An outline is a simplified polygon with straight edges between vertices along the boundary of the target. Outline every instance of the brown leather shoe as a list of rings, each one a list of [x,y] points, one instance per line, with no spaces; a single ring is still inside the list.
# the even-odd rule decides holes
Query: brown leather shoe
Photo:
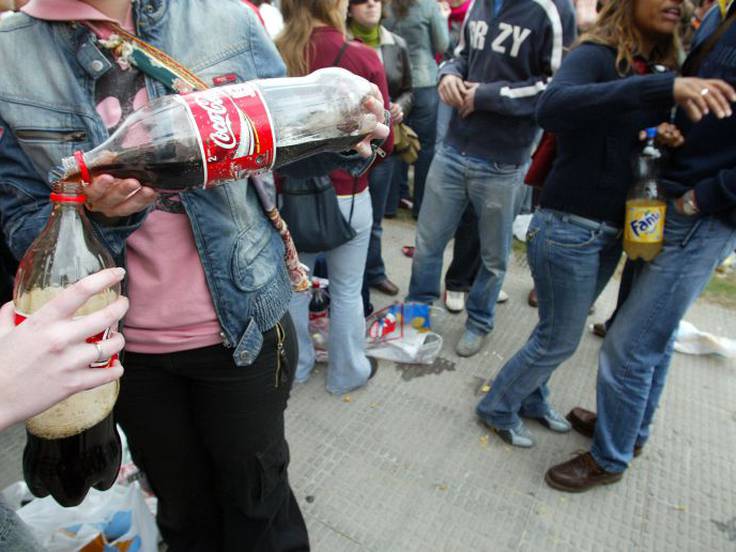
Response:
[[[396,296],[399,292],[399,288],[391,281],[388,278],[370,286],[370,287],[390,296]]]
[[[581,407],[574,407],[566,416],[566,418],[577,432],[589,438],[593,438],[595,429],[595,425],[597,417],[595,412],[590,411]]]
[[[610,484],[618,482],[622,477],[624,473],[614,473],[603,470],[596,462],[590,453],[585,452],[568,461],[550,468],[546,473],[545,480],[548,485],[558,490],[569,492],[585,492],[597,486]]]
[[[596,413],[581,407],[574,407],[566,416],[566,418],[577,432],[589,438],[593,438],[594,434],[597,417]],[[633,452],[633,457],[639,457],[643,451],[643,445],[636,445]]]
[[[529,293],[528,296],[528,303],[530,307],[537,308],[538,306],[538,302],[537,293],[535,288],[532,288]]]

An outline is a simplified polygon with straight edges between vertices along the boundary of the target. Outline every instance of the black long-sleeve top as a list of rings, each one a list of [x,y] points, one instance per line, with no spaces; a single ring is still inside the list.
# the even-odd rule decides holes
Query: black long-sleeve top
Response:
[[[559,71],[540,99],[536,113],[539,124],[545,129],[557,134],[557,155],[552,169],[545,182],[541,200],[542,207],[554,209],[619,226],[623,225],[627,192],[633,181],[633,157],[641,150],[640,131],[668,120],[669,111],[673,103],[673,89],[675,76],[673,72],[620,76],[615,68],[616,50],[602,45],[586,43],[574,49],[565,59]]]

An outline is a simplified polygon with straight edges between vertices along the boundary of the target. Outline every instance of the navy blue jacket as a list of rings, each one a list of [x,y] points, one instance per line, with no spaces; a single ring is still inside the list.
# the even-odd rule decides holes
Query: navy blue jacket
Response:
[[[562,62],[564,48],[575,40],[576,33],[575,16],[570,0],[505,0],[497,16],[493,16],[493,4],[499,0],[475,0],[468,11],[461,35],[461,43],[456,57],[443,65],[439,75],[455,74],[467,81],[480,83],[475,98],[475,112],[464,119],[454,112],[446,138],[447,143],[465,153],[499,162],[519,165],[527,161],[538,133],[534,115],[537,100]]]
[[[694,125],[681,109],[677,111],[676,123],[686,137],[686,144],[673,153],[669,166],[663,173],[663,182],[669,195],[676,198],[694,187],[697,205],[703,214],[726,214],[736,209],[736,115],[719,121],[712,113]],[[736,87],[736,22],[721,37],[718,43],[702,63],[696,75],[705,78],[721,78]],[[721,21],[720,10],[712,9],[704,20],[699,32],[695,39],[692,55],[696,53],[703,41],[715,31]],[[735,3],[731,8],[731,14],[736,8]]]
[[[621,77],[615,68],[616,51],[612,48],[595,44],[585,43],[574,49],[567,57],[555,78],[540,99],[537,111],[538,121],[543,128],[557,134],[557,155],[552,169],[545,182],[540,206],[622,226],[624,217],[626,194],[633,180],[632,158],[642,149],[638,136],[640,131],[668,120],[673,100],[674,72],[667,72]]]

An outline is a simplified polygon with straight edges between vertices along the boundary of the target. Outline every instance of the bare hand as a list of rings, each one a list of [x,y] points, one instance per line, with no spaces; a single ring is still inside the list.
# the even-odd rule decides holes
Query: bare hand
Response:
[[[661,146],[671,148],[676,148],[681,146],[685,143],[685,139],[678,127],[670,123],[661,123],[657,128],[657,135],[654,142]],[[641,141],[646,140],[646,131],[641,131],[639,137]]]
[[[403,120],[404,115],[402,109],[400,105],[395,103],[390,103],[390,110],[392,121],[392,123],[396,124],[400,124]]]
[[[37,414],[75,393],[114,381],[122,375],[122,366],[118,363],[109,368],[91,368],[90,364],[99,360],[100,353],[95,345],[85,341],[88,337],[98,334],[115,325],[128,310],[128,300],[123,296],[104,308],[86,316],[75,317],[75,313],[92,297],[122,280],[125,270],[118,268],[105,270],[87,277],[66,289],[18,326],[14,325],[14,307],[12,303],[5,304],[0,311],[0,429]],[[105,356],[112,356],[123,348],[124,340],[121,334],[115,333],[99,343]]]
[[[373,83],[370,95],[365,98],[362,105],[364,113],[360,131],[361,134],[369,133],[364,139],[353,147],[356,152],[363,157],[369,158],[373,155],[373,151],[371,147],[371,141],[376,140],[384,140],[389,136],[390,130],[388,126],[384,124],[385,118],[384,104],[382,94],[377,86]]]
[[[459,109],[459,113],[463,118],[467,117],[475,111],[475,98],[476,92],[479,86],[479,83],[475,83],[465,82],[466,88],[466,92],[461,108]]]
[[[719,118],[731,117],[732,113],[731,103],[736,101],[736,92],[731,85],[719,79],[704,79],[693,77],[679,77],[675,79],[673,93],[675,102],[684,109],[691,120],[697,122],[712,111]]]
[[[466,84],[460,76],[448,74],[443,76],[438,86],[438,90],[440,97],[444,103],[457,109],[462,109],[464,99],[467,92],[467,88]]]
[[[156,200],[157,194],[155,190],[141,184],[137,179],[119,179],[107,174],[103,174],[93,179],[92,183],[84,187],[84,192],[87,197],[86,206],[89,211],[98,212],[110,218],[123,217],[142,211]]]

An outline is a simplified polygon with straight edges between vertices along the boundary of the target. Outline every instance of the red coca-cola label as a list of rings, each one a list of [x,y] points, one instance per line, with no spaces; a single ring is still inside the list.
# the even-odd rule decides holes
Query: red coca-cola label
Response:
[[[220,88],[215,88],[184,95],[179,97],[186,105],[197,130],[204,167],[204,177],[203,188],[208,188],[212,182],[242,178],[248,172],[260,172],[271,168],[275,160],[275,136],[269,112],[258,89],[249,83],[243,83]]]
[[[90,364],[90,367],[97,368],[110,368],[118,358],[118,354],[115,354],[111,357],[101,361],[96,361]],[[86,339],[86,342],[92,344],[108,339],[111,333],[111,328],[107,328],[102,332]],[[27,319],[27,315],[21,313],[16,310],[15,313],[15,325],[18,326]]]

